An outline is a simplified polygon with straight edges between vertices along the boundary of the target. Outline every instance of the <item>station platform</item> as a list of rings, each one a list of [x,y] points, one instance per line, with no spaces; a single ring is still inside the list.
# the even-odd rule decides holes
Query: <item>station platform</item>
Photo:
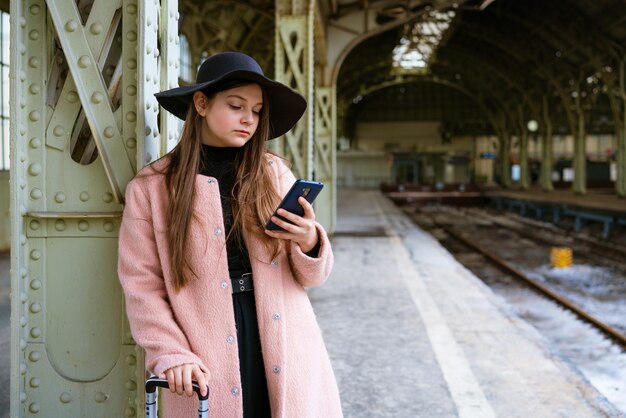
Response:
[[[322,287],[310,289],[309,293],[332,360],[346,417],[619,417],[624,416],[590,385],[581,374],[554,351],[532,326],[517,316],[509,305],[460,264],[431,236],[416,226],[379,191],[339,190],[338,223],[332,240],[336,260],[334,269],[328,282]]]
[[[521,199],[533,202],[549,204],[560,204],[593,210],[608,211],[618,214],[622,214],[626,216],[626,199],[618,197],[614,190],[604,189],[589,189],[585,195],[578,195],[570,190],[557,190],[550,192],[545,192],[539,189],[531,189],[527,190],[496,190],[484,192],[484,196],[489,198],[502,197],[516,199]]]

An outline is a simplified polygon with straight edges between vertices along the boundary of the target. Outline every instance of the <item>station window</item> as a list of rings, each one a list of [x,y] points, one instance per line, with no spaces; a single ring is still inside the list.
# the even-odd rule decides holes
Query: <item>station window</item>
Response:
[[[0,171],[9,170],[10,166],[9,153],[10,146],[9,123],[9,92],[10,42],[10,37],[9,14],[4,12],[0,11],[0,46],[1,44],[0,61],[1,76],[0,87],[0,122],[1,126],[0,135]]]
[[[189,83],[193,82],[193,75],[191,58],[191,54],[188,40],[186,36],[180,33],[179,39],[180,55],[179,76],[180,80],[185,83]]]

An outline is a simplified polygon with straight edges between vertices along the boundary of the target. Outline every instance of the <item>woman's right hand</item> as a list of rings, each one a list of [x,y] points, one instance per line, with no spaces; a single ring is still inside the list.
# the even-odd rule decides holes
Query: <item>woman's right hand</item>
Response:
[[[160,377],[164,378],[168,381],[170,392],[181,395],[184,393],[192,397],[194,393],[192,385],[192,380],[196,380],[201,390],[201,395],[206,397],[207,391],[207,386],[208,374],[203,373],[198,364],[185,364],[168,369]]]

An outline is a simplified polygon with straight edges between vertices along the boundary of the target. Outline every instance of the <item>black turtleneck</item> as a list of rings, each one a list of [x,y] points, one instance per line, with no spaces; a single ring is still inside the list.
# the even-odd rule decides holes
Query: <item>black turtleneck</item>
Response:
[[[240,227],[229,236],[233,221],[233,214],[231,202],[236,173],[234,167],[234,160],[241,148],[237,147],[215,147],[202,144],[202,148],[200,174],[207,176],[213,177],[217,180],[219,187],[225,232],[227,238],[227,254],[229,271],[233,272],[238,271],[250,271],[250,263],[248,253],[241,232]]]

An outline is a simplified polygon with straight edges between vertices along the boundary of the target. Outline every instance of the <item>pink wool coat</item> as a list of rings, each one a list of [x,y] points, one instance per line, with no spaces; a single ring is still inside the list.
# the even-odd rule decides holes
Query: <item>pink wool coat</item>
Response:
[[[218,183],[214,178],[196,174],[195,187],[194,217],[190,226],[188,250],[190,263],[199,277],[177,293],[171,285],[166,217],[167,195],[162,172],[168,161],[164,158],[140,171],[127,187],[125,208],[120,232],[118,273],[124,291],[127,313],[134,339],[146,351],[146,368],[157,375],[172,367],[187,363],[196,363],[210,373],[210,416],[224,418],[241,417],[243,413],[237,342],[230,281],[225,250],[225,238]],[[257,314],[272,413],[272,417],[299,418],[330,418],[342,416],[337,386],[326,349],[308,297],[304,287],[316,286],[324,282],[331,270],[333,259],[330,243],[324,229],[317,223],[317,229],[321,245],[317,258],[307,257],[293,241],[275,260],[259,239],[249,234],[244,235],[252,266]],[[196,417],[197,398],[177,395],[162,390],[165,417]],[[279,157],[267,154],[266,159],[274,175],[277,189],[283,196],[296,179]]]

